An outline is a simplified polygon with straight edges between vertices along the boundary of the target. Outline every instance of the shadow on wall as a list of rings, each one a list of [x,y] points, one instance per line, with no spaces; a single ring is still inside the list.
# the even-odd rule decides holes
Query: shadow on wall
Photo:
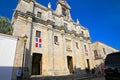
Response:
[[[29,71],[30,69],[28,67],[23,67],[23,68],[18,66],[18,67],[13,67],[13,66],[5,66],[1,64],[0,66],[0,80],[17,80],[17,72],[19,70],[19,68],[21,69],[22,72],[21,72],[22,73],[21,76],[22,76],[22,78],[24,77],[24,78],[30,78]],[[26,65],[28,60],[30,61],[29,59],[31,59],[31,55],[29,54],[29,50],[28,49],[25,50],[26,53],[24,55],[22,54],[20,54],[24,56],[24,59],[22,60],[23,65],[22,66],[28,66],[28,65]],[[25,73],[23,74],[23,72]],[[9,61],[8,62],[9,63]],[[23,75],[25,75],[23,76]],[[2,66],[1,65],[2,65]],[[28,80],[29,80],[29,79]]]
[[[0,65],[0,80],[11,80],[12,72],[13,67],[3,67],[5,66],[1,67]]]
[[[17,69],[19,68],[9,67],[3,66],[1,67],[0,65],[0,80],[11,80],[13,71],[13,69]],[[15,76],[16,78],[16,75]]]
[[[28,78],[30,78],[29,72],[27,66],[25,69],[24,67],[24,72],[26,69],[27,75],[25,73],[23,77],[23,70],[21,67],[0,67],[0,80],[17,80],[17,78],[20,78],[20,80],[24,77],[25,78],[27,79],[24,80],[30,80]]]

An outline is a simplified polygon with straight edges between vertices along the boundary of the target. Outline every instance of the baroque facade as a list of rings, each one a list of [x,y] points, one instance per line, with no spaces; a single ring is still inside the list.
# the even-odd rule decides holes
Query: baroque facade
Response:
[[[40,4],[33,0],[19,0],[18,4],[14,12],[12,20],[12,24],[14,28],[13,36],[23,37],[23,39],[20,39],[17,46],[15,59],[14,64],[15,67],[23,67],[23,75],[25,78],[30,77],[35,77],[53,75],[51,76],[66,75],[73,73],[75,67],[76,68],[78,72],[84,73],[84,70],[87,68],[92,69],[94,66],[93,60],[93,56],[91,52],[91,41],[89,33],[89,30],[81,25],[78,19],[75,23],[72,19],[70,13],[71,8],[67,2],[63,0],[58,0],[57,2],[57,6],[55,11],[51,9],[51,5],[52,4],[48,3],[48,7],[46,7]],[[12,80],[16,79],[15,75],[16,69],[13,72],[13,78]]]

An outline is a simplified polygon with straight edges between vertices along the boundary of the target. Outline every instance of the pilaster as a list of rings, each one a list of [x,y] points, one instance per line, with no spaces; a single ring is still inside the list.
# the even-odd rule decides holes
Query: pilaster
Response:
[[[48,25],[48,67],[49,65],[48,70],[48,75],[54,75],[54,58],[53,45],[54,45],[53,42],[53,30],[52,32],[53,28],[52,30],[52,25]]]
[[[64,70],[64,74],[69,74],[69,70],[67,64],[67,59],[66,50],[66,46],[65,35],[65,31],[63,30],[61,30],[62,41],[63,53],[64,65],[65,63],[64,67],[65,65]]]

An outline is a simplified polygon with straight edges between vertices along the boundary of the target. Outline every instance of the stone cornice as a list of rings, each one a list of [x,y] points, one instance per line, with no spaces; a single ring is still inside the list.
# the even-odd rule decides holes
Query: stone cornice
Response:
[[[81,27],[83,30],[87,30],[87,28],[83,27],[82,25]]]
[[[25,13],[22,12],[18,10],[15,11],[15,16],[19,16],[25,18],[30,17],[32,18],[36,15],[28,11]]]
[[[33,17],[36,15],[32,13],[28,11],[27,11],[26,16],[29,17],[33,18]]]
[[[56,23],[52,20],[48,19],[47,22],[47,26],[49,24],[50,25],[54,25]]]
[[[40,18],[34,17],[33,20],[33,22],[40,23],[46,25],[46,21],[44,21],[44,20]]]
[[[81,34],[76,34],[76,37],[82,37]]]
[[[77,26],[81,26],[75,22],[73,22],[73,25]]]
[[[55,29],[62,30],[62,27],[61,26],[53,25],[54,30]]]
[[[26,18],[26,13],[24,13],[18,10],[16,10],[15,13],[15,17],[19,16],[22,17]]]

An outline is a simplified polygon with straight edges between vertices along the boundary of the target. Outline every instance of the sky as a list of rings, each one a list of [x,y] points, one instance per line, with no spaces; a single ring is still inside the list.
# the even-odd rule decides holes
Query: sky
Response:
[[[120,50],[120,18],[120,0],[66,0],[69,5],[71,6],[71,11],[70,9],[72,19],[76,22],[78,18],[79,20],[81,25],[89,29],[90,34],[92,42],[99,41],[108,45],[112,47]],[[18,2],[18,0],[0,0],[0,16],[4,16],[9,18],[10,20],[12,17],[12,13],[13,15],[14,9],[15,9]],[[35,0],[39,3],[47,7],[48,3],[51,2],[52,8],[54,11],[56,8],[56,4],[57,0]]]

